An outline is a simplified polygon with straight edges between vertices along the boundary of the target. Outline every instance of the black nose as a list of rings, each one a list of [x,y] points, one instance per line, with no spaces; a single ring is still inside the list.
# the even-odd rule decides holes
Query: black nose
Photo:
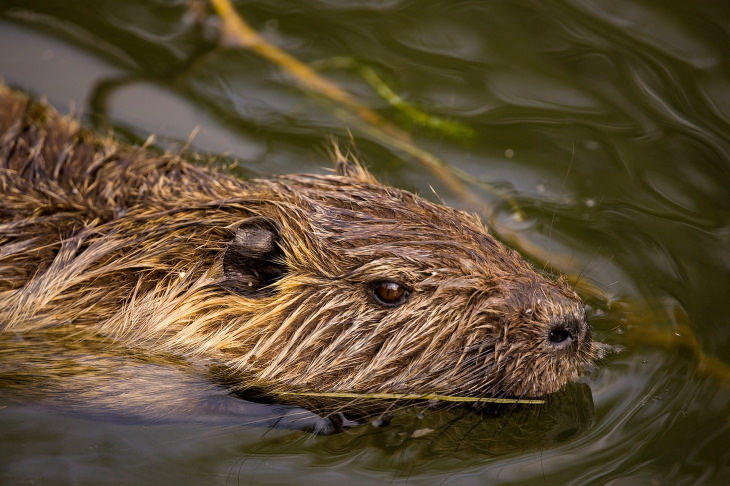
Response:
[[[561,320],[553,324],[548,333],[547,340],[554,348],[562,349],[570,345],[580,339],[581,331],[581,327],[580,323],[577,319],[570,317]]]

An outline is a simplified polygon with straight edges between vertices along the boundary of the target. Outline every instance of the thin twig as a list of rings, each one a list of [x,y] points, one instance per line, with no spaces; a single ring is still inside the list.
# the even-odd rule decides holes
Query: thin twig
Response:
[[[539,399],[514,399],[500,398],[478,397],[465,397],[445,395],[431,394],[422,395],[410,394],[380,393],[363,394],[343,392],[324,392],[320,393],[314,392],[279,392],[280,395],[297,396],[304,396],[330,398],[348,398],[371,399],[389,399],[412,400],[428,400],[452,402],[486,403],[509,404],[544,404],[546,401]]]
[[[267,41],[244,20],[233,7],[229,0],[210,0],[216,12],[221,19],[226,40],[232,44],[243,48],[255,53],[278,66],[295,79],[303,89],[317,94],[337,104],[363,123],[365,131],[382,142],[409,155],[417,160],[447,185],[451,191],[473,210],[488,214],[493,210],[476,196],[456,177],[445,163],[437,157],[413,144],[408,133],[390,123],[373,110],[362,104],[336,84],[324,78],[307,65]]]

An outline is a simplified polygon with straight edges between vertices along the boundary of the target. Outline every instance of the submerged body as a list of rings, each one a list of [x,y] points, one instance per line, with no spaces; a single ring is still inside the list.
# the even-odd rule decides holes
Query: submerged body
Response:
[[[435,393],[523,397],[555,392],[581,371],[593,355],[590,335],[580,298],[562,281],[552,281],[538,274],[517,254],[492,238],[476,216],[432,203],[410,193],[380,184],[356,162],[338,159],[336,175],[298,175],[248,181],[189,164],[170,154],[152,155],[144,149],[123,148],[80,129],[76,123],[0,85],[0,332],[21,334],[51,327],[69,325],[128,347],[151,350],[223,367],[240,379],[241,386],[262,388],[270,392],[293,391],[430,394]]]

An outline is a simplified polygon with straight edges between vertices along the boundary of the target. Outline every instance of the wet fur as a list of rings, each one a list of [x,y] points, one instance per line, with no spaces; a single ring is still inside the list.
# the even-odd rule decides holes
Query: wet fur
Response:
[[[492,238],[476,216],[428,202],[416,195],[378,183],[361,165],[338,154],[337,175],[292,175],[263,180],[244,181],[209,168],[193,166],[170,154],[155,155],[143,148],[127,148],[82,130],[75,121],[2,86],[0,91],[0,331],[20,333],[69,324],[129,346],[222,366],[241,376],[242,383],[271,391],[292,390],[431,393],[534,396],[557,391],[591,360],[591,345],[581,301],[563,281],[552,282],[537,273],[521,257]],[[223,262],[240,229],[267,224],[276,235],[278,252],[267,264],[286,270],[281,278],[260,289],[247,290],[250,282],[235,280]],[[376,280],[397,280],[412,289],[411,298],[402,306],[390,308],[375,303],[367,287]],[[578,322],[583,338],[559,351],[546,340],[550,329],[562,321]]]

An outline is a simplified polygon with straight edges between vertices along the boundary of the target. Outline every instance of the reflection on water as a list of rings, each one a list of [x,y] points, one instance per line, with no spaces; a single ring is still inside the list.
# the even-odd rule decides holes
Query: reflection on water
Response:
[[[526,411],[494,416],[458,410],[401,411],[384,428],[365,424],[325,437],[288,429],[275,430],[181,420],[158,425],[92,419],[54,412],[52,408],[10,405],[0,411],[0,482],[42,478],[61,483],[113,477],[124,483],[279,483],[295,476],[305,483],[334,484],[397,480],[419,483],[480,484],[484,482],[566,484],[729,483],[728,383],[698,364],[693,345],[721,362],[730,363],[730,259],[729,198],[730,164],[730,13],[722,2],[599,0],[434,3],[412,2],[270,2],[263,0],[239,5],[244,16],[270,40],[313,66],[342,56],[374,70],[382,81],[415,108],[470,127],[476,135],[465,142],[410,124],[354,70],[327,68],[324,74],[413,134],[414,142],[500,191],[474,183],[471,188],[496,209],[493,217],[528,245],[534,244],[554,266],[600,288],[610,301],[589,301],[597,340],[626,346],[584,377],[585,385],[566,390],[567,402],[546,407],[539,419]],[[418,164],[339,119],[327,106],[301,92],[288,76],[248,52],[218,47],[213,41],[214,24],[197,24],[182,1],[74,2],[8,0],[0,8],[0,74],[7,83],[46,97],[65,112],[71,102],[86,121],[105,131],[110,125],[125,139],[138,142],[157,132],[162,147],[180,147],[197,125],[201,128],[192,146],[206,153],[226,153],[238,158],[247,173],[321,172],[326,164],[322,149],[328,135],[354,133],[361,154],[381,179],[432,198],[431,185],[448,204],[462,204]],[[517,219],[503,192],[515,197],[523,218]]]

